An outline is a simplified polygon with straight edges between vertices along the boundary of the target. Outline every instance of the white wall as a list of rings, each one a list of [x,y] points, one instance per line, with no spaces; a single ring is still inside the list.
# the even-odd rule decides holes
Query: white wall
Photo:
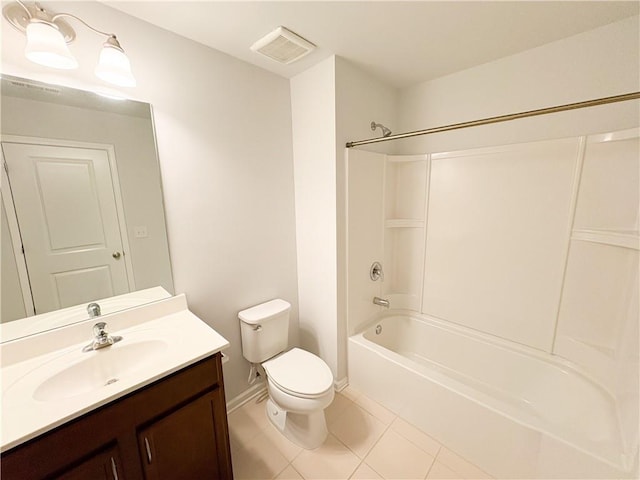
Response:
[[[336,102],[337,132],[336,156],[338,168],[337,200],[338,214],[337,218],[338,232],[338,288],[344,299],[339,298],[338,319],[340,337],[338,344],[346,350],[346,336],[351,333],[356,322],[367,322],[373,313],[381,309],[372,303],[373,297],[380,294],[380,282],[374,283],[369,278],[369,270],[373,261],[383,262],[382,253],[381,226],[376,222],[383,222],[381,187],[376,181],[381,178],[385,156],[344,148],[346,142],[381,136],[380,130],[372,131],[370,127],[371,122],[381,123],[398,133],[397,109],[398,91],[370,76],[345,59],[336,57]],[[393,147],[392,143],[379,143],[363,147],[370,152],[389,152]],[[366,213],[362,210],[359,206],[366,207]],[[347,329],[347,317],[351,323]]]
[[[384,273],[388,273],[384,259],[384,197],[383,192],[386,155],[354,148],[348,150],[347,173],[346,238],[347,245],[346,266],[347,271],[346,280],[348,332],[351,336],[359,331],[385,308],[373,304],[373,297],[382,295],[383,280],[372,281],[369,274],[373,261],[381,262]]]
[[[186,292],[191,309],[230,341],[230,362],[224,366],[227,398],[231,399],[247,388],[248,363],[242,359],[237,311],[279,296],[293,303],[291,338],[295,340],[297,332],[297,300],[294,205],[289,84],[287,80],[94,2],[48,3],[53,10],[74,13],[98,28],[115,31],[130,59],[138,85],[131,95],[153,105],[164,192],[169,241],[176,292]],[[10,74],[86,88],[99,85],[92,72],[100,46],[100,38],[78,26],[78,39],[72,48],[81,65],[80,70],[53,75],[46,69],[22,59],[23,36],[3,24],[2,35],[2,71]]]
[[[342,57],[336,57],[335,77],[336,105],[336,203],[337,211],[336,222],[337,226],[338,294],[338,343],[339,379],[347,377],[347,338],[348,334],[347,319],[348,304],[347,289],[348,282],[347,273],[348,258],[347,247],[347,216],[348,151],[345,146],[348,141],[373,137],[381,135],[379,128],[375,133],[371,131],[370,125],[372,121],[383,124],[392,130],[397,128],[397,90],[370,76]],[[391,145],[383,143],[369,146],[369,150],[380,152],[388,152]],[[364,273],[368,276],[369,267],[367,267]]]
[[[632,92],[640,90],[640,66],[639,17],[636,16],[505,58],[414,86],[400,92],[400,123],[402,131],[411,131],[585,100]],[[630,128],[638,123],[639,101],[629,102],[519,120],[394,142],[398,153],[415,153],[436,152],[564,137]]]
[[[291,79],[291,100],[295,189],[299,307],[299,326],[301,346],[318,355],[330,366],[335,378],[338,378],[337,329],[337,265],[336,242],[336,174],[335,147],[336,143],[335,94],[334,86],[335,70],[335,59],[331,57]]]
[[[345,145],[347,141],[375,136],[370,127],[371,120],[393,127],[396,121],[396,91],[371,77],[341,57],[332,57],[291,79],[294,163],[296,192],[296,218],[298,257],[298,284],[300,299],[300,330],[302,346],[321,356],[330,366],[337,381],[344,382],[347,373],[346,356],[347,319],[346,273],[346,180]],[[387,146],[377,147],[384,150]]]

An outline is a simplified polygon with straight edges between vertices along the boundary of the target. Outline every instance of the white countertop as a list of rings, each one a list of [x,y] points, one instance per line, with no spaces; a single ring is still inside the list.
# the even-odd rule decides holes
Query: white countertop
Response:
[[[6,343],[0,345],[2,392],[1,451],[5,451],[56,427],[222,350],[229,346],[228,341],[188,310],[184,294],[122,312],[99,317],[107,324],[107,331],[112,335],[121,335],[123,340],[109,347],[95,351],[81,353],[82,348],[91,342],[93,325],[96,319]],[[64,390],[64,398],[41,400],[36,393],[40,385],[63,369],[111,350],[108,355],[118,355],[118,349],[130,349],[155,339],[157,345],[162,345],[162,353],[152,357],[152,361],[134,361],[117,375],[118,382],[86,390],[71,388]]]

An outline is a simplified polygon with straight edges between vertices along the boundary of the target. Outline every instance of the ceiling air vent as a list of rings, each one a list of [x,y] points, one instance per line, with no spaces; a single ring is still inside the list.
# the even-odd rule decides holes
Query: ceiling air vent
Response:
[[[252,45],[251,50],[261,54],[271,59],[283,64],[289,64],[301,58],[311,52],[316,47],[313,44],[282,26],[276,29]]]

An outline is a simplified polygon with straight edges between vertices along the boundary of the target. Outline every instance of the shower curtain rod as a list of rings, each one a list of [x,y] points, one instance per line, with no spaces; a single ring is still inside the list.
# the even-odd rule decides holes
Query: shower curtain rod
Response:
[[[392,135],[388,136],[356,141],[347,142],[345,147],[350,148],[357,146],[399,139],[448,131],[478,126],[508,121],[523,118],[571,110],[625,101],[636,99],[640,99],[640,92],[634,92],[625,94],[556,106],[516,113],[492,117],[426,129]]]

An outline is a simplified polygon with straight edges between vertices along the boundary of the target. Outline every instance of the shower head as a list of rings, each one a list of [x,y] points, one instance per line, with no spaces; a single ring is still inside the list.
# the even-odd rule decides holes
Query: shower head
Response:
[[[371,130],[375,132],[376,128],[380,127],[382,131],[383,137],[387,137],[391,135],[392,131],[388,128],[381,124],[374,121],[372,121],[371,124]]]

